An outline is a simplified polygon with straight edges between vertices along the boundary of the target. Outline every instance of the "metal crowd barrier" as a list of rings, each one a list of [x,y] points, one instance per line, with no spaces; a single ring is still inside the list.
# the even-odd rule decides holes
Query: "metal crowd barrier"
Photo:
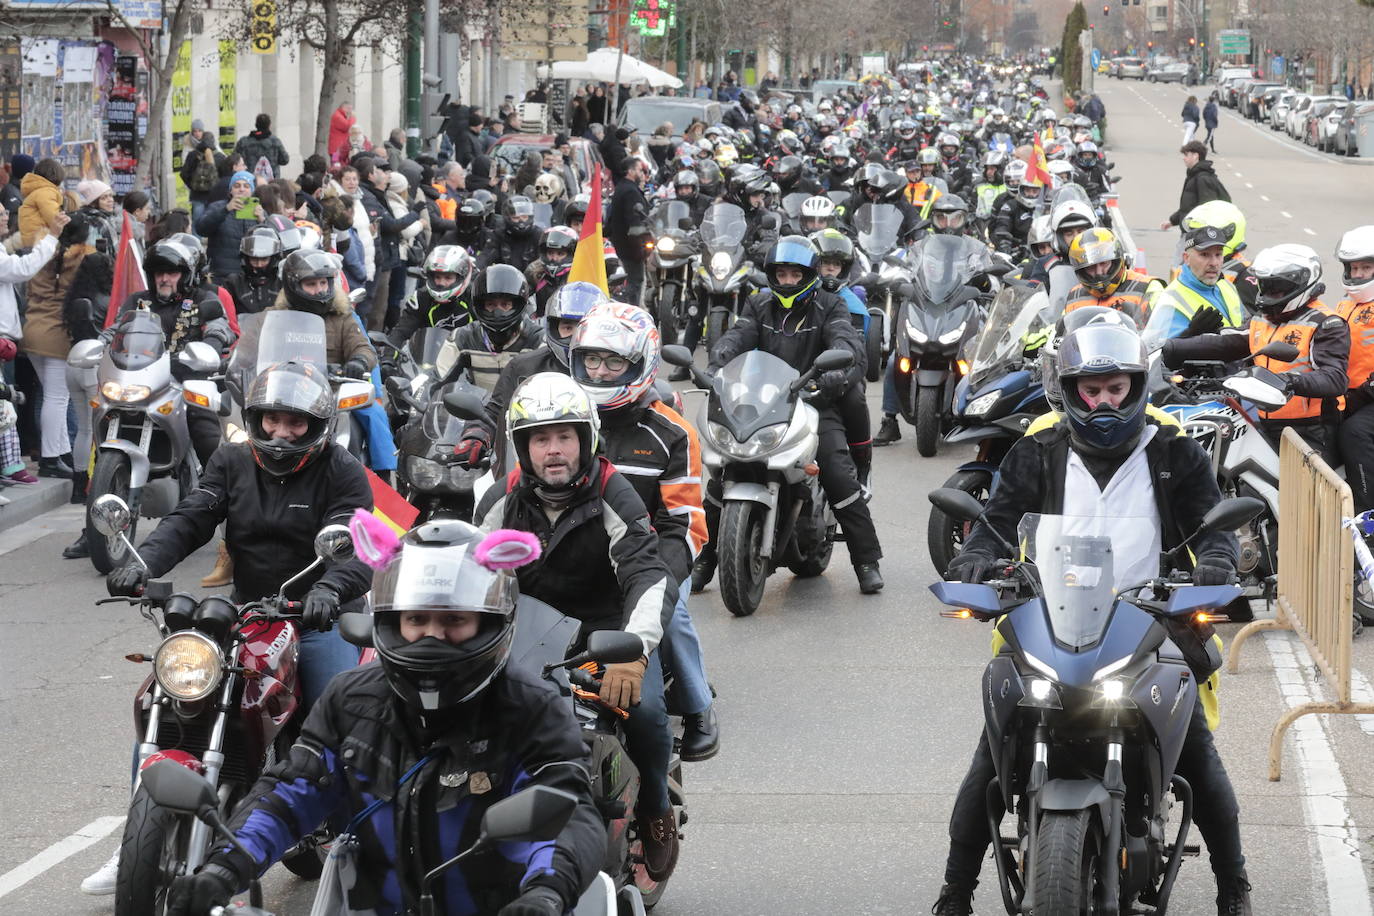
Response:
[[[1352,499],[1349,487],[1292,428],[1283,432],[1280,451],[1280,527],[1276,617],[1245,625],[1235,636],[1228,652],[1228,672],[1237,672],[1240,647],[1256,631],[1284,629],[1298,633],[1335,696],[1333,701],[1307,703],[1285,711],[1274,727],[1269,746],[1269,780],[1279,781],[1284,732],[1301,716],[1312,714],[1374,714],[1374,704],[1351,702],[1351,676],[1353,545],[1342,523],[1353,515]]]

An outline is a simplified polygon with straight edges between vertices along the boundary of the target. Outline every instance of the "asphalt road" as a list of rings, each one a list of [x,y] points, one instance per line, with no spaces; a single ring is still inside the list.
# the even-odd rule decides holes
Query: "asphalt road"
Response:
[[[763,606],[751,619],[732,619],[712,588],[694,602],[725,734],[722,754],[685,771],[691,817],[676,876],[656,912],[664,916],[735,914],[910,914],[928,911],[942,880],[948,810],[982,725],[976,685],[988,652],[988,628],[941,618],[926,586],[936,578],[925,547],[926,497],[972,452],[947,448],[935,459],[919,459],[908,438],[876,453],[874,514],[885,549],[886,590],[878,597],[860,596],[841,547],[825,577],[802,581],[781,572],[770,581]],[[93,606],[105,589],[88,564],[58,558],[79,524],[76,512],[66,508],[0,537],[0,910],[0,914],[110,913],[113,898],[84,898],[76,886],[114,850],[128,791],[132,696],[145,670],[122,656],[154,648],[154,629],[125,606]],[[1283,782],[1266,780],[1268,733],[1287,702],[1318,692],[1297,640],[1281,635],[1251,641],[1239,675],[1225,677],[1218,743],[1238,792],[1256,914],[1371,913],[1367,845],[1374,819],[1366,775],[1374,726],[1348,717],[1305,721],[1286,742]],[[1218,136],[1219,173],[1250,218],[1251,246],[1304,240],[1328,256],[1341,230],[1369,218],[1374,171],[1315,158],[1227,117]],[[1111,156],[1120,164],[1122,203],[1152,270],[1163,273],[1176,236],[1150,229],[1174,208],[1182,175],[1176,112],[1184,96],[1178,88],[1108,82],[1099,85],[1111,119]],[[1174,898],[1175,914],[1211,914],[1214,888],[1205,858],[1186,860]],[[270,905],[281,914],[306,914],[312,890],[277,868],[266,882]],[[989,862],[975,904],[980,915],[1002,912]],[[212,565],[208,547],[179,569],[179,587],[192,586]],[[1374,672],[1374,636],[1356,643],[1356,667]]]

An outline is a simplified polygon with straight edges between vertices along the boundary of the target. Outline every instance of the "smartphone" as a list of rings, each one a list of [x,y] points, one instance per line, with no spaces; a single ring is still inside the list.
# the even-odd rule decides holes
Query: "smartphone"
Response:
[[[252,220],[256,220],[256,215],[257,209],[260,204],[259,199],[255,196],[251,196],[243,199],[243,206],[234,215],[239,219]]]

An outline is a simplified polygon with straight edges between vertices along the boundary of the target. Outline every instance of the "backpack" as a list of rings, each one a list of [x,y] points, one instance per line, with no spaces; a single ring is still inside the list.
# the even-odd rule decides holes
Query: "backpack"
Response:
[[[213,154],[207,150],[202,152],[192,172],[188,186],[191,191],[202,193],[212,190],[219,178],[218,170],[213,160]]]

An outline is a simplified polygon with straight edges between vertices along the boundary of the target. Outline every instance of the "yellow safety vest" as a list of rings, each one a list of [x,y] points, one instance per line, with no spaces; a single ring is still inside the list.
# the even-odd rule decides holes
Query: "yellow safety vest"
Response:
[[[1167,303],[1176,309],[1184,318],[1191,320],[1200,307],[1216,308],[1213,304],[1199,293],[1178,281],[1174,281],[1155,298],[1154,308]],[[1224,279],[1218,281],[1217,288],[1220,290],[1225,308],[1222,317],[1227,327],[1239,328],[1247,324],[1239,295],[1231,281]]]

